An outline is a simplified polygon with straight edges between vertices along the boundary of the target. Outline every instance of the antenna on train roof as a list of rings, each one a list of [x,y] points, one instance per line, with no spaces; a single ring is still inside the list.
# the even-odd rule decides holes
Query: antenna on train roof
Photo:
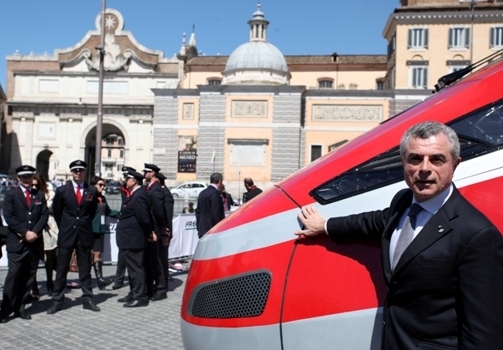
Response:
[[[469,73],[474,69],[492,60],[503,53],[503,48],[486,57],[479,61],[469,65],[466,67],[454,72],[445,75],[440,78],[435,86],[435,90],[433,93],[437,92],[450,85],[463,77]]]

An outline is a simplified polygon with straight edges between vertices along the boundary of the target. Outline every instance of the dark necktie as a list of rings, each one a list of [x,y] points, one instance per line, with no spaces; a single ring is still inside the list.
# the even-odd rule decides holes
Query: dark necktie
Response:
[[[31,203],[31,199],[30,192],[29,190],[25,190],[25,194],[27,195],[25,195],[27,206],[30,207]]]
[[[78,184],[76,187],[76,195],[77,203],[80,204],[81,202],[82,197],[80,189],[80,187]]]
[[[395,268],[401,256],[405,250],[411,242],[413,238],[416,225],[416,220],[417,214],[424,209],[418,204],[414,203],[409,210],[408,214],[406,218],[396,245],[391,266],[392,270]]]

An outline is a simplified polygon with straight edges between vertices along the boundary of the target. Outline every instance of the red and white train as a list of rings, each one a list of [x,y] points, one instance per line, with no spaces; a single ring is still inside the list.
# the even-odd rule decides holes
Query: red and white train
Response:
[[[398,148],[399,140],[406,129],[419,122],[434,120],[450,125],[460,136],[462,161],[455,172],[454,181],[461,192],[503,232],[503,216],[501,212],[503,197],[503,61],[499,60],[488,65],[444,89],[337,150],[328,154],[279,183],[251,201],[217,225],[199,241],[191,266],[181,309],[181,328],[184,347],[191,350],[228,349],[252,350],[261,349],[380,349],[382,307],[387,293],[381,270],[379,242],[357,240],[343,244],[335,244],[325,237],[297,240],[293,233],[299,228],[297,216],[302,206],[314,204],[319,212],[326,217],[345,215],[387,207],[393,195],[405,186]]]

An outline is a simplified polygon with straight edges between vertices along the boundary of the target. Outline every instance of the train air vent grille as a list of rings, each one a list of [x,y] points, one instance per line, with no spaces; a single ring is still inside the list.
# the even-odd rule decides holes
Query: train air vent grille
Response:
[[[207,318],[238,318],[259,316],[264,310],[267,300],[271,282],[271,276],[269,272],[253,272],[255,273],[238,276],[234,276],[228,279],[214,281],[200,286],[194,290],[192,302],[189,303],[189,309],[191,314],[196,317]]]

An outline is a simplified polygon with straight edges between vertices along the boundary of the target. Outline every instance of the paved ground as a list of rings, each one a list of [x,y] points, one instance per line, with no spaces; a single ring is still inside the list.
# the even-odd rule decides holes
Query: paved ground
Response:
[[[98,290],[93,274],[94,300],[101,309],[101,313],[82,309],[81,289],[67,289],[65,301],[63,310],[53,315],[48,315],[46,311],[52,303],[46,292],[45,283],[46,279],[44,268],[39,268],[37,277],[41,295],[40,300],[29,305],[26,312],[32,315],[32,320],[25,321],[19,318],[11,319],[7,324],[0,324],[0,349],[81,349],[85,348],[100,349],[160,349],[173,350],[183,349],[179,324],[180,307],[186,279],[186,273],[174,274],[169,286],[168,299],[151,303],[146,307],[129,309],[124,307],[116,300],[128,294],[128,287],[113,291],[110,285],[105,291]],[[115,266],[109,265],[104,267],[104,276],[112,281],[115,272]],[[4,267],[0,271],[0,284],[4,283],[7,271]],[[69,272],[68,278],[69,282],[78,281],[78,274]]]

